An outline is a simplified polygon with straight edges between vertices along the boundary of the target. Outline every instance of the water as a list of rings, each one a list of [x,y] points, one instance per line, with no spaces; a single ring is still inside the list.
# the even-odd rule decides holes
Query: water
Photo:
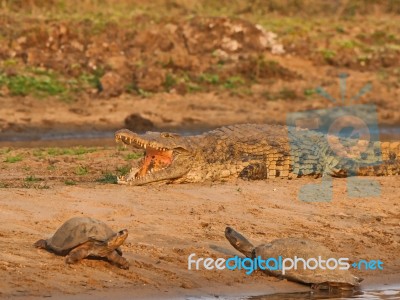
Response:
[[[318,293],[310,291],[311,292],[285,293],[281,293],[265,295],[241,297],[223,296],[217,296],[209,297],[211,296],[197,297],[186,297],[185,300],[216,300],[214,299],[223,300],[286,300],[311,299],[309,300],[318,299],[335,299],[339,300],[354,299],[381,300],[400,300],[400,285],[391,285],[389,286],[385,286],[380,289],[366,289],[362,291],[358,291],[349,295],[343,295],[324,293],[320,292]]]
[[[396,287],[392,287],[387,289],[382,290],[360,291],[352,295],[339,295],[335,294],[331,295],[322,293],[320,294],[311,292],[303,293],[281,294],[276,294],[261,296],[256,296],[244,298],[242,299],[255,300],[277,300],[306,299],[342,299],[340,300],[349,299],[359,299],[382,300],[391,300],[400,299],[400,286]]]
[[[85,146],[115,146],[114,137],[115,130],[111,131],[99,131],[93,130],[91,131],[68,131],[46,132],[35,132],[9,133],[0,135],[0,147],[62,147]],[[400,140],[400,127],[380,127],[380,136],[382,140]],[[183,129],[157,130],[158,131],[167,131],[176,132],[182,135],[193,135],[200,134],[206,131],[210,130],[210,128],[200,128]]]
[[[0,147],[62,147],[85,146],[115,146],[114,135],[116,130],[108,131],[91,130],[87,131],[67,131],[41,132],[29,131],[18,133],[6,133],[0,134]],[[185,136],[186,135],[197,135],[209,130],[209,128],[198,128],[194,129],[186,129],[153,130],[158,131],[175,132]]]
[[[61,147],[84,146],[110,146],[115,145],[114,138],[114,131],[68,131],[46,132],[40,132],[26,132],[11,134],[6,134],[0,135],[0,147]]]

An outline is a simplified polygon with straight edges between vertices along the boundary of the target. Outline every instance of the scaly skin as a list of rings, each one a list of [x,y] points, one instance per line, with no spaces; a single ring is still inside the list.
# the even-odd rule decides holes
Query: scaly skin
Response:
[[[291,127],[268,125],[245,124],[224,127],[196,136],[182,136],[172,133],[164,133],[150,132],[140,135],[125,129],[116,132],[115,139],[125,144],[145,149],[146,155],[137,168],[132,168],[128,176],[118,178],[119,184],[141,185],[159,181],[170,182],[200,182],[208,180],[222,180],[231,178],[262,179],[277,177],[292,178],[302,176],[320,176],[325,175],[342,177],[356,175],[400,175],[400,142],[372,142],[352,140],[343,138],[339,140],[331,136],[327,136],[313,131],[301,130]]]

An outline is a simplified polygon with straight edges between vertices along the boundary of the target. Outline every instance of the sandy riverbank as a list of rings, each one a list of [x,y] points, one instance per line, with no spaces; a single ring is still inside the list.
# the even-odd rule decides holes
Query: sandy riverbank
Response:
[[[380,198],[353,199],[346,197],[346,179],[334,179],[334,201],[327,203],[308,203],[298,200],[297,194],[301,186],[316,179],[272,180],[265,182],[238,182],[135,187],[95,184],[83,184],[76,186],[64,186],[58,183],[48,189],[0,188],[2,220],[0,224],[1,239],[0,274],[2,278],[0,296],[58,296],[115,294],[133,293],[137,296],[155,296],[225,294],[234,291],[245,291],[249,284],[254,291],[259,290],[263,293],[304,290],[302,286],[292,283],[280,282],[259,272],[249,276],[240,271],[187,271],[187,256],[193,252],[202,257],[227,257],[238,254],[225,239],[223,233],[226,225],[233,226],[248,236],[255,244],[281,237],[293,236],[309,238],[324,243],[332,250],[353,259],[381,259],[385,264],[384,271],[358,271],[354,273],[366,279],[364,285],[374,282],[373,278],[387,278],[391,282],[399,282],[400,262],[398,256],[400,245],[399,229],[400,209],[398,198],[399,183],[396,177],[376,177],[382,188],[382,194]],[[131,268],[127,271],[119,269],[103,261],[87,260],[72,266],[65,265],[64,258],[32,247],[32,243],[53,233],[58,226],[68,218],[82,215],[91,216],[105,221],[114,229],[128,228],[130,232],[127,242],[123,247],[124,254],[131,263]]]

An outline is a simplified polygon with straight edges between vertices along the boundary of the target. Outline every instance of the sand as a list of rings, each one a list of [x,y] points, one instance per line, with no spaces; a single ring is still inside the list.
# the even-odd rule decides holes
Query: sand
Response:
[[[318,179],[275,179],[266,181],[246,182],[241,180],[230,182],[134,187],[95,183],[84,183],[77,186],[68,186],[56,183],[48,189],[1,188],[0,257],[0,297],[78,297],[111,297],[122,299],[132,297],[181,297],[193,295],[236,294],[264,294],[286,291],[307,291],[308,287],[267,276],[258,271],[249,276],[242,271],[188,270],[188,256],[193,252],[199,257],[227,258],[238,254],[224,237],[225,226],[232,226],[244,234],[256,244],[282,237],[306,237],[325,244],[333,251],[353,260],[364,259],[379,259],[384,262],[384,270],[354,271],[355,275],[365,278],[362,288],[366,288],[373,283],[387,283],[400,282],[400,260],[398,255],[400,248],[400,205],[398,199],[399,182],[397,177],[376,177],[382,188],[382,195],[377,198],[349,198],[346,193],[346,179],[334,179],[334,196],[331,202],[305,202],[298,199],[299,189],[305,184],[318,181]],[[103,220],[116,230],[124,228],[129,229],[129,236],[122,249],[131,266],[129,270],[122,270],[102,260],[87,259],[75,265],[65,265],[64,258],[43,250],[33,248],[32,243],[41,238],[48,237],[66,220],[75,216],[89,216]]]

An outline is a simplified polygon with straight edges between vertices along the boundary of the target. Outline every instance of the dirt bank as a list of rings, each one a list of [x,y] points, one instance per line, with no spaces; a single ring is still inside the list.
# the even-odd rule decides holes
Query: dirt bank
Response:
[[[225,239],[223,234],[225,226],[230,225],[245,233],[255,244],[277,238],[292,236],[309,238],[323,243],[334,251],[352,259],[380,259],[385,263],[383,271],[354,271],[356,275],[366,278],[391,276],[398,281],[400,262],[398,255],[400,247],[399,230],[400,209],[398,201],[399,182],[396,177],[374,178],[381,183],[382,193],[380,198],[353,199],[346,197],[346,179],[334,179],[334,201],[327,203],[308,203],[298,200],[297,195],[300,188],[306,183],[315,182],[315,179],[283,180],[279,179],[255,182],[236,182],[136,187],[83,183],[76,186],[66,186],[56,182],[46,189],[0,188],[2,220],[0,224],[1,237],[0,274],[2,278],[0,296],[28,296],[85,295],[124,289],[138,295],[185,295],[219,293],[229,290],[242,289],[249,285],[254,289],[263,287],[263,292],[297,290],[299,286],[291,283],[280,282],[259,272],[249,276],[240,271],[187,271],[187,256],[193,252],[202,257],[227,257],[237,254]],[[130,232],[127,242],[123,247],[124,254],[131,263],[130,271],[121,270],[104,261],[88,260],[73,266],[66,266],[63,258],[39,249],[34,249],[32,245],[37,239],[48,236],[63,222],[70,217],[83,215],[105,220],[113,229],[128,228]]]

